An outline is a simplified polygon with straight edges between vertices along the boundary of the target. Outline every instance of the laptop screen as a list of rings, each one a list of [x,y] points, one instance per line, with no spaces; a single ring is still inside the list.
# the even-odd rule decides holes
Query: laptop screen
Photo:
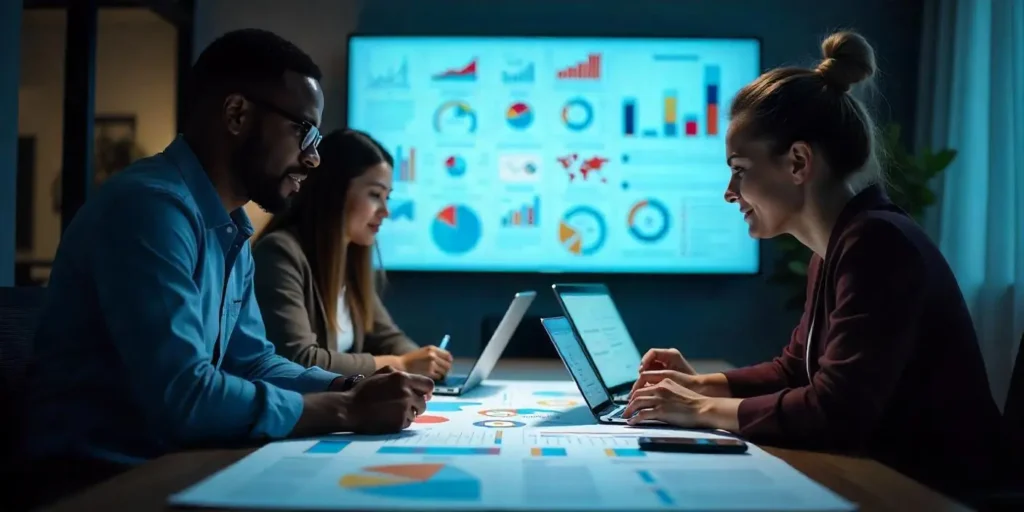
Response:
[[[612,399],[605,389],[587,357],[568,320],[563,317],[543,319],[544,327],[584,397],[589,407],[593,410]]]
[[[559,295],[568,315],[575,326],[606,387],[610,389],[626,384],[633,383],[637,378],[641,360],[641,355],[625,326],[610,295],[606,293],[586,293],[564,292]]]

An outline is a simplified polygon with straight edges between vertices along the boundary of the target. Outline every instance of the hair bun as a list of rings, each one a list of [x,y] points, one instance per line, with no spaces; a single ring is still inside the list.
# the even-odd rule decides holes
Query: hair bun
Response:
[[[874,50],[864,37],[854,32],[845,31],[832,34],[822,42],[823,61],[817,66],[816,70],[830,87],[834,88],[841,92],[847,92],[853,84],[866,80],[874,75],[876,67]]]

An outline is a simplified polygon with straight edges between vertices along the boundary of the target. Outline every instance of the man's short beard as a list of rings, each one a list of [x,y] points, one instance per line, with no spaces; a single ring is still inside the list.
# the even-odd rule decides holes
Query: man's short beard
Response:
[[[281,181],[290,178],[286,174],[277,179],[263,172],[267,164],[267,149],[260,135],[252,132],[246,139],[241,146],[237,147],[231,158],[231,171],[238,193],[255,203],[264,211],[271,214],[275,214],[287,208],[289,200],[281,195]]]

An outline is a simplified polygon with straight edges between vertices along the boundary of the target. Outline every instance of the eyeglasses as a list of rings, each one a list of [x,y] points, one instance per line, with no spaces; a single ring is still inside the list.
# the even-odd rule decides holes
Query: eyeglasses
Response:
[[[303,136],[300,145],[300,150],[303,152],[307,151],[310,147],[317,148],[323,137],[318,128],[310,122],[300,118],[285,110],[269,102],[258,99],[247,97],[251,102],[269,110],[302,127],[303,131]]]

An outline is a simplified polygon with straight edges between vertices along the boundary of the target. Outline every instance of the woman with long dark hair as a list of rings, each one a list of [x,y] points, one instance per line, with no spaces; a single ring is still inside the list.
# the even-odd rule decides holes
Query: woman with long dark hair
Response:
[[[320,167],[311,170],[289,208],[273,218],[254,244],[253,253],[256,267],[254,281],[255,291],[269,338],[275,345],[279,354],[306,366],[316,366],[345,375],[370,374],[384,366],[441,380],[450,370],[452,359],[449,353],[435,346],[418,347],[394,323],[379,298],[373,260],[376,234],[389,214],[387,200],[392,184],[393,157],[367,133],[351,130],[339,130],[325,136],[318,148],[321,158]]]

